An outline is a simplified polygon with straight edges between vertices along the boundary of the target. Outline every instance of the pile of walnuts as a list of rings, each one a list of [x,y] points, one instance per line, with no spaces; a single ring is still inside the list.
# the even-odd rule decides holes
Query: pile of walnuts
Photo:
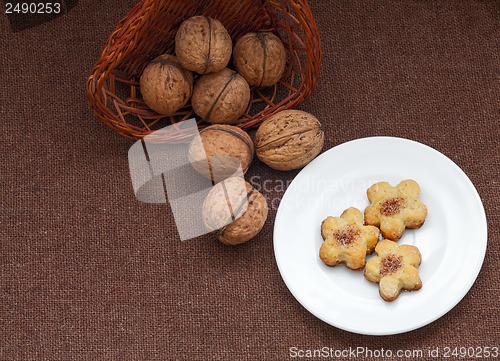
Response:
[[[162,55],[150,63],[145,69],[140,81],[140,87],[144,102],[152,109],[161,114],[172,115],[190,101],[195,113],[208,123],[217,124],[235,124],[250,106],[250,86],[264,87],[276,84],[284,74],[286,63],[286,54],[284,46],[277,36],[269,32],[248,33],[238,39],[233,49],[232,40],[224,26],[217,20],[206,16],[194,16],[183,22],[176,33],[175,44],[175,55]],[[227,67],[232,55],[235,71]],[[193,72],[200,75],[193,85]]]
[[[216,184],[207,196],[203,205],[203,223],[222,243],[233,245],[246,242],[255,237],[262,229],[267,218],[268,210],[266,198],[242,178],[249,168],[256,152],[258,158],[273,169],[286,171],[303,167],[320,153],[324,142],[324,135],[319,121],[311,114],[298,110],[284,110],[265,120],[256,132],[254,140],[244,131],[235,125],[250,106],[250,87],[266,87],[274,85],[282,78],[286,68],[287,54],[281,40],[271,32],[248,33],[237,39],[234,48],[228,32],[218,20],[205,16],[194,16],[184,21],[179,28],[175,40],[175,55],[162,55],[152,61],[145,69],[140,79],[140,89],[144,101],[152,110],[165,115],[172,115],[190,101],[195,113],[210,125],[202,130],[189,146],[189,160],[196,171]],[[231,55],[235,70],[228,68]]]

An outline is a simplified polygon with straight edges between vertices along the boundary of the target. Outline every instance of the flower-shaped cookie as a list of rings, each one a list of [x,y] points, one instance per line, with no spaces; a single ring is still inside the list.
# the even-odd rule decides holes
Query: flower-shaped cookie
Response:
[[[424,222],[427,215],[427,208],[418,198],[420,191],[419,185],[414,180],[404,180],[395,187],[386,182],[380,182],[373,185],[367,190],[367,195],[371,204],[365,209],[364,218],[366,224],[379,227],[382,233],[383,237],[392,240],[397,240],[401,238],[406,228],[412,229],[421,227]]]
[[[364,268],[366,261],[366,255],[372,253],[378,240],[380,230],[373,226],[364,226],[362,213],[357,209],[352,207],[345,210],[340,217],[328,217],[321,223],[321,233],[324,240],[321,246],[319,254],[322,261],[329,266],[335,266],[343,262],[349,269],[358,270]]]
[[[409,291],[413,291],[418,290],[422,287],[422,283],[418,273],[418,268],[421,261],[421,256],[417,247],[409,245],[399,245],[392,241],[384,239],[378,243],[375,249],[377,255],[369,260],[366,265],[364,275],[367,280],[375,283],[379,283],[379,293],[384,300],[389,302],[395,300],[399,295],[402,289]]]

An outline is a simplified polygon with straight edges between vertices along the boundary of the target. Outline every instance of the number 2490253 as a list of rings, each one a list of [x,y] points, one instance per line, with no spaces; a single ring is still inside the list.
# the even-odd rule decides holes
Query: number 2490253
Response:
[[[54,3],[46,2],[48,3],[26,3],[28,2],[14,4],[6,1],[5,6],[5,13],[8,14],[59,14],[61,11],[61,4],[56,2]]]

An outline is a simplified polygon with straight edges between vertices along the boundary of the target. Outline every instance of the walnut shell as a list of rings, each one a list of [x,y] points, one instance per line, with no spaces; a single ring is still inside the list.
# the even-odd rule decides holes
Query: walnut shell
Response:
[[[201,174],[215,182],[218,182],[234,175],[241,166],[242,173],[246,173],[252,161],[254,152],[254,145],[249,135],[244,131],[237,127],[229,125],[220,124],[207,127],[201,130],[198,136],[193,139],[190,146],[188,154],[189,159],[194,169]]]
[[[265,197],[242,178],[236,177],[231,177],[215,185],[209,193],[204,201],[202,214],[204,223],[209,231],[215,231],[214,234],[218,240],[227,245],[234,245],[243,243],[248,241],[255,237],[262,229],[267,218],[268,210],[267,203]]]
[[[324,133],[321,128],[321,125],[317,118],[306,112],[298,110],[285,110],[275,114],[262,123],[256,133],[255,144],[256,152],[259,159],[272,168],[278,170],[291,170],[300,168],[306,165],[320,153],[324,143]]]
[[[245,112],[248,107],[250,99],[250,89],[247,83],[243,77],[234,71],[227,68],[225,68],[219,72],[204,75],[196,82],[191,103],[196,114],[203,118],[207,122],[212,123],[235,124]]]
[[[165,54],[158,57],[149,63],[144,70],[140,79],[140,89],[144,102],[153,110],[160,114],[169,115],[173,114],[187,103],[191,97],[193,90],[193,76],[191,72],[186,70],[180,65],[175,56]]]
[[[232,47],[232,41],[227,31],[222,24],[218,20],[204,16],[194,16],[184,21],[179,28],[175,38],[175,51],[180,63],[187,69],[202,74],[220,71],[227,65],[231,57]]]
[[[259,32],[257,33],[247,33],[238,39],[235,45],[233,55],[233,61],[236,69],[245,79],[249,85],[261,87],[271,86],[278,82],[282,77],[286,66],[286,54],[285,49],[280,39],[275,35],[268,32]]]

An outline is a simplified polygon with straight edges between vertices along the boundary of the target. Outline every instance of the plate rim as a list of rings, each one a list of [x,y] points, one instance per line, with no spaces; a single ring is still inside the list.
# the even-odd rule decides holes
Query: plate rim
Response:
[[[476,281],[483,266],[487,248],[488,238],[488,228],[486,214],[482,200],[476,188],[465,171],[447,156],[429,145],[413,140],[401,137],[385,136],[370,136],[350,140],[336,145],[322,153],[297,173],[291,183],[290,183],[282,197],[276,213],[273,229],[273,249],[278,270],[285,285],[296,301],[310,313],[319,319],[333,327],[357,334],[373,336],[383,336],[400,334],[416,330],[432,323],[445,315],[449,312],[461,302],[469,292]],[[289,190],[300,174],[307,170],[311,164],[315,163],[328,152],[351,144],[364,142],[374,140],[396,141],[410,143],[422,147],[438,156],[457,170],[463,177],[469,187],[472,191],[472,194],[480,207],[480,212],[479,216],[482,230],[480,237],[482,249],[475,265],[474,269],[463,288],[453,297],[445,308],[443,312],[439,312],[417,324],[410,325],[397,331],[384,332],[383,329],[379,332],[364,331],[350,327],[346,327],[326,320],[324,316],[315,312],[305,305],[304,301],[301,297],[299,291],[292,287],[284,274],[283,265],[281,264],[276,251],[277,246],[276,235],[278,224],[277,222],[283,202]]]

